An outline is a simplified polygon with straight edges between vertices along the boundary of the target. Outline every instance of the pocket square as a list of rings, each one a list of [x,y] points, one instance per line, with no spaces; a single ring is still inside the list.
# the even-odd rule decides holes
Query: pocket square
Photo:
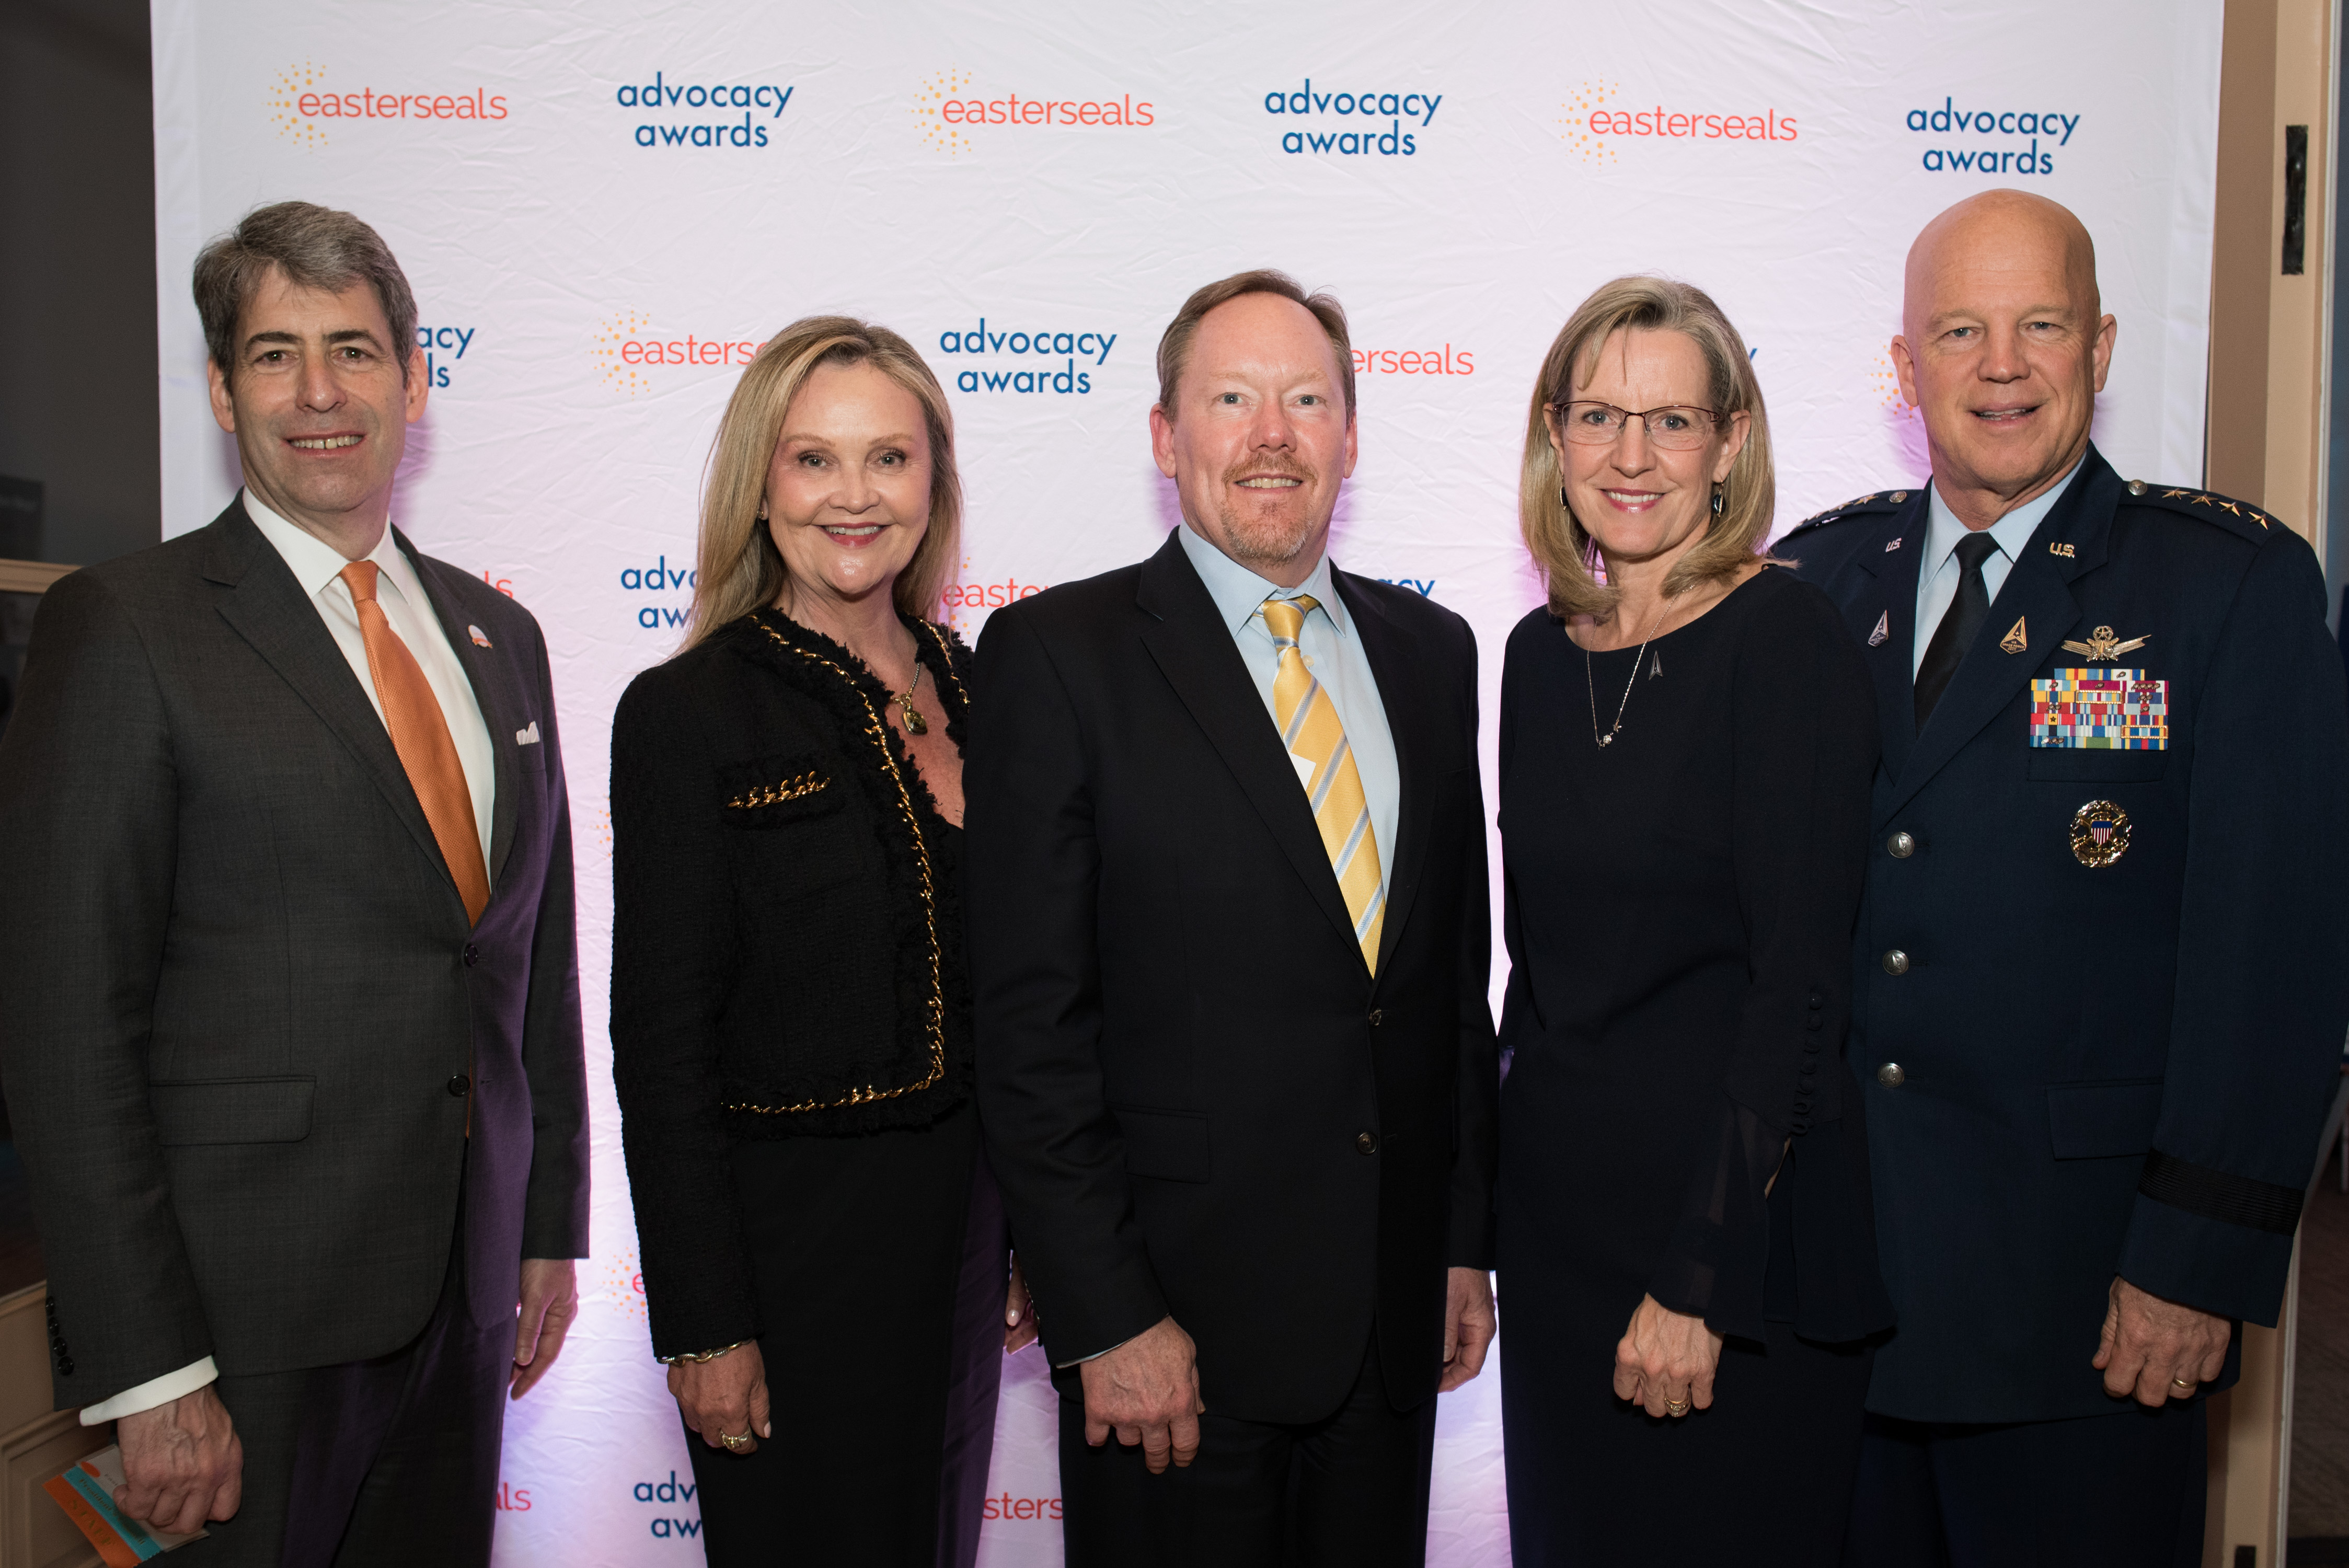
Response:
[[[538,726],[533,719],[526,727],[516,732],[516,742],[518,746],[524,746],[540,744],[542,738]]]

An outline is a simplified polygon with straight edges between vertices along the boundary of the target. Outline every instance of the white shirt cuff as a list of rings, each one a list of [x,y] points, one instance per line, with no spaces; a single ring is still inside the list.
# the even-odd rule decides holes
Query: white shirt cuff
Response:
[[[151,1409],[213,1383],[219,1375],[212,1357],[208,1356],[196,1362],[123,1391],[98,1404],[82,1408],[79,1424],[88,1427]]]

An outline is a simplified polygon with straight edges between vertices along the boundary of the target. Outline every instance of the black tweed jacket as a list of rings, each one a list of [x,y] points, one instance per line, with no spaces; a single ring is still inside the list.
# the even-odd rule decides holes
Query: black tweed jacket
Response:
[[[615,911],[611,1024],[615,1076],[657,1352],[693,1352],[750,1336],[758,1326],[726,1154],[731,1140],[845,1135],[929,1124],[969,1098],[972,1056],[957,840],[882,712],[891,694],[839,645],[769,609],[737,621],[698,647],[635,678],[616,713],[611,774]],[[926,709],[963,743],[968,652],[949,630],[909,618],[926,674]]]

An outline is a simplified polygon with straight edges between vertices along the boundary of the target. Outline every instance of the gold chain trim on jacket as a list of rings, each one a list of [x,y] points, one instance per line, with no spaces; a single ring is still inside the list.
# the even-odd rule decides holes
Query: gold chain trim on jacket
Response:
[[[866,733],[879,749],[882,763],[897,789],[900,808],[913,844],[920,875],[920,890],[929,943],[930,992],[926,1010],[930,1058],[929,1071],[917,1082],[891,1089],[867,1085],[829,1102],[811,1101],[780,1107],[736,1103],[725,1104],[724,1109],[770,1115],[793,1114],[881,1101],[916,1092],[941,1081],[945,1075],[943,980],[932,864],[909,789],[890,748],[885,722],[850,673],[830,659],[798,647],[762,621],[760,626],[781,648],[838,675],[856,693],[869,717]],[[947,645],[936,628],[925,620],[922,624],[944,651]],[[956,680],[958,696],[963,694],[958,676]]]
[[[821,791],[828,786],[829,779],[817,771],[812,770],[798,777],[753,789],[727,802],[728,809],[755,809],[776,805],[812,795]]]

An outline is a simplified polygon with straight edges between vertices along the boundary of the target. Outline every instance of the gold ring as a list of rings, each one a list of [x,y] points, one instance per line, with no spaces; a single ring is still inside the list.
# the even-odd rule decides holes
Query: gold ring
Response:
[[[1665,1402],[1668,1414],[1677,1417],[1685,1415],[1690,1408],[1689,1402],[1683,1399],[1669,1399]]]
[[[748,1432],[738,1436],[726,1434],[721,1431],[719,1435],[719,1441],[730,1451],[736,1451],[751,1441],[751,1434]]]
[[[2170,1381],[2173,1387],[2188,1392],[2193,1392],[2199,1387],[2196,1381],[2179,1377],[2174,1377]]]

